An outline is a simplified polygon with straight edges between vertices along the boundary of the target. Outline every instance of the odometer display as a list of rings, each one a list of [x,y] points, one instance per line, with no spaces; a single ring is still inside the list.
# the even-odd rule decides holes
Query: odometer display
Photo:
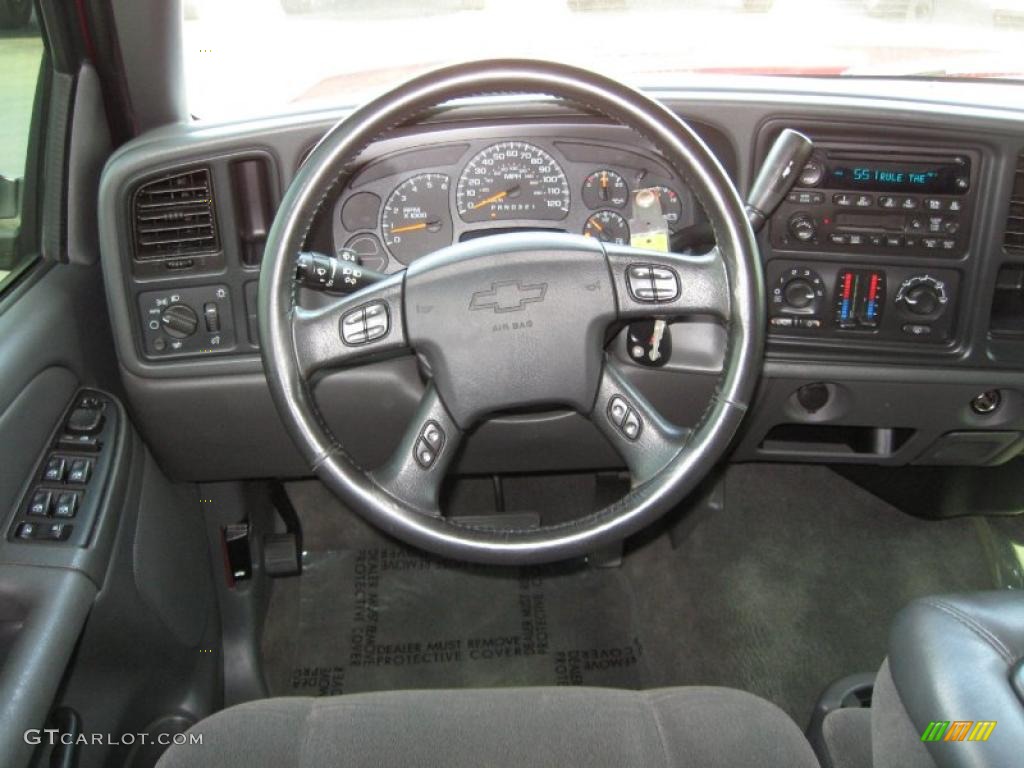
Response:
[[[511,141],[488,146],[470,160],[459,179],[456,194],[457,211],[465,222],[475,222],[520,219],[561,220],[568,214],[570,205],[570,189],[564,172],[552,156],[537,146],[525,142]]]

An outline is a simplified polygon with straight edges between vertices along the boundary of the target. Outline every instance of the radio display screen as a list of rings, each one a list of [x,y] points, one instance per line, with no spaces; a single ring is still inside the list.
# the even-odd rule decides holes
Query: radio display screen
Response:
[[[970,166],[966,162],[938,164],[860,161],[854,160],[828,162],[825,184],[830,188],[839,189],[927,193],[949,195],[964,194],[970,187]]]

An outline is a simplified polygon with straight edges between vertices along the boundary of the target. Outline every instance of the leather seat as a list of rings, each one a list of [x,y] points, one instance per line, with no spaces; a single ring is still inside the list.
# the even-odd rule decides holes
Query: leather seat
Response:
[[[202,745],[173,745],[158,763],[159,768],[249,767],[266,765],[284,768],[318,766],[435,766],[449,768],[464,766],[686,766],[690,768],[736,768],[740,766],[815,768],[819,765],[809,744],[794,723],[776,706],[745,692],[721,688],[695,687],[643,691],[577,688],[535,688],[390,692],[319,698],[279,698],[262,700],[231,707],[197,724],[190,733],[202,734]]]

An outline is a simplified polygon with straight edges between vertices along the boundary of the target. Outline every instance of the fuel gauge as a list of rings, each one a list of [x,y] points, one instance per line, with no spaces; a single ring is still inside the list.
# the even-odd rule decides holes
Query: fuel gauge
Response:
[[[591,174],[585,179],[582,192],[582,199],[587,207],[593,209],[608,207],[623,208],[629,199],[629,192],[627,183],[621,175],[611,170],[600,170]]]

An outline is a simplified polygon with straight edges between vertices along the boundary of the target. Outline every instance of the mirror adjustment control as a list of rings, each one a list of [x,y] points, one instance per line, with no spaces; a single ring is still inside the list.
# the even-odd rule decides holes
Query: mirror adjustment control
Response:
[[[66,421],[65,427],[66,433],[77,435],[82,434],[89,435],[97,433],[102,429],[103,423],[103,412],[98,408],[90,408],[78,407],[73,410]]]

